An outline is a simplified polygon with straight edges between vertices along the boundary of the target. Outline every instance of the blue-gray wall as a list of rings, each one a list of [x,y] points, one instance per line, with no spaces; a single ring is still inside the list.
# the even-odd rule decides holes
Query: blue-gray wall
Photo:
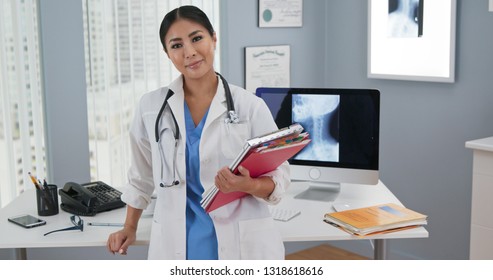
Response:
[[[90,181],[89,154],[89,142],[88,133],[82,133],[88,130],[87,109],[87,100],[85,74],[84,43],[82,5],[80,1],[59,1],[39,1],[39,16],[41,57],[43,80],[43,88],[45,99],[45,118],[48,179],[61,187],[67,181],[80,182],[86,182]]]
[[[225,43],[222,58],[224,75],[233,83],[244,85],[244,46],[287,44],[291,45],[291,87],[345,87],[376,88],[381,91],[381,126],[380,161],[381,179],[400,200],[409,207],[429,215],[428,230],[431,236],[427,239],[395,240],[389,241],[389,257],[399,259],[467,259],[469,255],[469,235],[472,168],[472,151],[463,147],[466,141],[493,135],[493,31],[493,13],[488,11],[488,0],[457,1],[456,64],[456,83],[442,83],[367,79],[367,1],[355,0],[303,1],[303,28],[258,28],[258,0],[243,1],[226,1],[224,8],[229,16],[223,18],[221,38]],[[372,252],[369,242],[351,242],[333,243],[371,257]]]

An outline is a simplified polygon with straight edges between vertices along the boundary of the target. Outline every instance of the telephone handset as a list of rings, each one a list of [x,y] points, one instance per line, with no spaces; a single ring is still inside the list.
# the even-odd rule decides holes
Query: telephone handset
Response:
[[[73,182],[69,182],[65,184],[64,188],[59,190],[60,197],[62,202],[60,206],[62,210],[74,214],[84,216],[93,216],[100,212],[119,208],[125,206],[125,203],[120,198],[121,192],[100,181],[88,183],[81,185]]]

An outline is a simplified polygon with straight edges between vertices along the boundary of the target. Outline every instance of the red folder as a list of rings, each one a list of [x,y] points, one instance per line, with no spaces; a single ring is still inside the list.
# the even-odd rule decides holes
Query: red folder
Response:
[[[262,149],[262,148],[252,151],[246,155],[239,165],[249,170],[251,178],[255,178],[274,170],[283,163],[295,155],[305,147],[312,140],[308,139],[303,140],[303,141],[280,146]],[[205,207],[206,212],[210,212],[235,200],[248,195],[247,193],[241,192],[224,193],[218,190],[212,201]],[[236,168],[233,173],[237,174],[239,173]]]

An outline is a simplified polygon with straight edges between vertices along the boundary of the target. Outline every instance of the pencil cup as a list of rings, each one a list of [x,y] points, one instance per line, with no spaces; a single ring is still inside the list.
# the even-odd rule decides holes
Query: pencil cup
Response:
[[[56,185],[47,185],[47,188],[40,190],[41,189],[36,189],[37,208],[39,216],[48,216],[55,215],[59,213],[58,200],[58,189]]]

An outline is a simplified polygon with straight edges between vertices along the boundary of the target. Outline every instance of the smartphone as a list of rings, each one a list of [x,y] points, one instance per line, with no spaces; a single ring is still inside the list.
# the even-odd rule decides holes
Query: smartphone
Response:
[[[32,228],[38,226],[45,225],[46,221],[43,220],[33,216],[26,214],[25,215],[21,215],[13,217],[8,218],[8,221],[12,222],[25,228]]]

